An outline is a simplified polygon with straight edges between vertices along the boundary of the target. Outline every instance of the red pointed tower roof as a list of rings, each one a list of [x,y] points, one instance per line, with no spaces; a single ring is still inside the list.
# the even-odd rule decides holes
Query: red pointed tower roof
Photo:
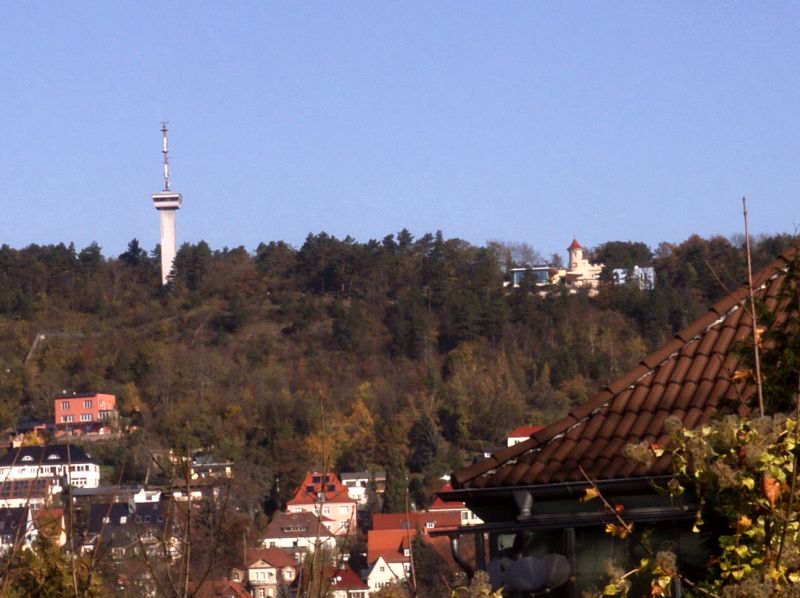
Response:
[[[568,248],[568,250],[582,249],[582,246],[575,237],[572,242]]]

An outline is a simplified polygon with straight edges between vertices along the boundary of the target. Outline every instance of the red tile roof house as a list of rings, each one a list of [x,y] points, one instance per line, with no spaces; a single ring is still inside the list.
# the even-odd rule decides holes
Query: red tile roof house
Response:
[[[607,386],[587,402],[572,409],[567,416],[537,432],[532,437],[452,474],[453,490],[442,495],[446,500],[462,500],[487,523],[460,530],[474,535],[477,568],[488,569],[497,585],[508,585],[518,566],[541,572],[510,583],[530,584],[521,591],[555,587],[554,596],[574,597],[590,586],[602,588],[608,578],[604,573],[604,561],[613,556],[623,567],[640,560],[633,543],[604,534],[603,527],[611,518],[596,501],[579,502],[589,484],[583,472],[596,483],[609,502],[626,505],[625,518],[639,529],[655,526],[651,546],[670,541],[687,576],[702,569],[706,557],[697,535],[690,532],[696,508],[688,494],[679,501],[655,492],[653,485],[665,485],[672,477],[671,437],[664,425],[670,417],[679,419],[685,428],[693,428],[707,421],[729,404],[741,415],[749,415],[754,389],[747,381],[733,378],[741,360],[735,343],[752,339],[752,320],[744,303],[749,293],[744,287],[713,305],[709,311],[640,363],[638,367]],[[788,267],[797,260],[797,252],[791,249],[753,279],[756,298],[776,316],[771,329],[786,330],[797,318],[782,295]],[[647,464],[630,460],[624,454],[627,444],[655,444],[667,450]],[[533,554],[548,555],[546,562],[530,560]],[[485,563],[486,539],[490,561]],[[550,575],[541,567],[550,566]]]
[[[436,496],[433,503],[429,508],[427,512],[434,515],[440,515],[447,514],[458,518],[456,525],[476,525],[484,523],[476,514],[469,509],[463,501],[457,501],[445,500],[440,496]],[[445,493],[452,490],[452,484],[446,483],[439,492]]]
[[[532,435],[541,430],[545,426],[535,425],[524,425],[516,428],[508,434],[507,441],[507,446],[512,446],[529,439]]]
[[[416,534],[416,530],[398,529],[380,529],[368,531],[367,548],[367,560],[369,567],[367,582],[370,591],[377,591],[388,585],[406,581],[410,573],[412,544]]]
[[[329,588],[327,594],[332,598],[369,598],[369,586],[361,580],[357,573],[347,566],[337,569],[331,568],[326,573],[329,577]]]
[[[357,501],[350,497],[347,487],[339,479],[335,473],[329,473],[309,472],[291,500],[287,504],[287,511],[292,513],[305,512],[312,513],[323,518],[323,521],[333,535],[338,537],[347,536],[356,526],[356,517]]]
[[[253,598],[252,594],[248,592],[240,582],[226,578],[216,580],[206,580],[198,584],[190,581],[189,586],[191,594],[194,598]]]
[[[106,436],[114,436],[118,431],[118,417],[115,395],[99,393],[71,393],[57,396],[54,400],[54,412],[55,436],[58,438],[70,436],[87,436],[91,437]]]
[[[418,534],[423,534],[426,542],[443,553],[444,558],[448,557],[446,545],[440,547],[442,538],[432,538],[428,535],[433,531],[456,530],[461,522],[461,512],[444,511],[440,512],[420,512],[377,514],[373,516],[372,529],[368,531],[367,544],[367,561],[369,568],[367,583],[371,591],[376,591],[389,584],[406,581],[410,573],[413,542]]]

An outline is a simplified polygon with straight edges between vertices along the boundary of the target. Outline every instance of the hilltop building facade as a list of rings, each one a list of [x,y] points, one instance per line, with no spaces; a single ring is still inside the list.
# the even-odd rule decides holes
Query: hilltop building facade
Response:
[[[102,436],[115,434],[118,430],[118,415],[115,395],[99,393],[72,393],[57,396],[54,400],[54,421],[56,438],[71,436]]]

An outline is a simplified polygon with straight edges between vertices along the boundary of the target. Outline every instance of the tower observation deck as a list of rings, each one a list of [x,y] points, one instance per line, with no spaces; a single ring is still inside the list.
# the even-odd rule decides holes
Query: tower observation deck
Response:
[[[168,144],[168,131],[166,122],[162,122],[161,130],[163,143],[162,147],[163,163],[164,189],[152,195],[153,205],[158,210],[160,217],[161,272],[162,276],[162,286],[167,284],[173,265],[177,250],[176,243],[176,211],[180,208],[182,201],[182,194],[170,190]]]

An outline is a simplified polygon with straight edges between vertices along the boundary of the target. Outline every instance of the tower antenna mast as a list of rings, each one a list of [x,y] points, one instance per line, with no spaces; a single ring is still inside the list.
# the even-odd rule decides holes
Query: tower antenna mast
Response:
[[[164,190],[152,195],[153,205],[159,213],[160,219],[161,271],[163,285],[167,285],[177,251],[176,234],[176,211],[180,208],[182,201],[182,194],[170,190],[169,169],[168,130],[168,121],[161,121]]]
[[[168,121],[162,121],[161,125],[162,139],[163,170],[164,182],[164,191],[170,191],[169,176],[169,165],[168,132]]]

